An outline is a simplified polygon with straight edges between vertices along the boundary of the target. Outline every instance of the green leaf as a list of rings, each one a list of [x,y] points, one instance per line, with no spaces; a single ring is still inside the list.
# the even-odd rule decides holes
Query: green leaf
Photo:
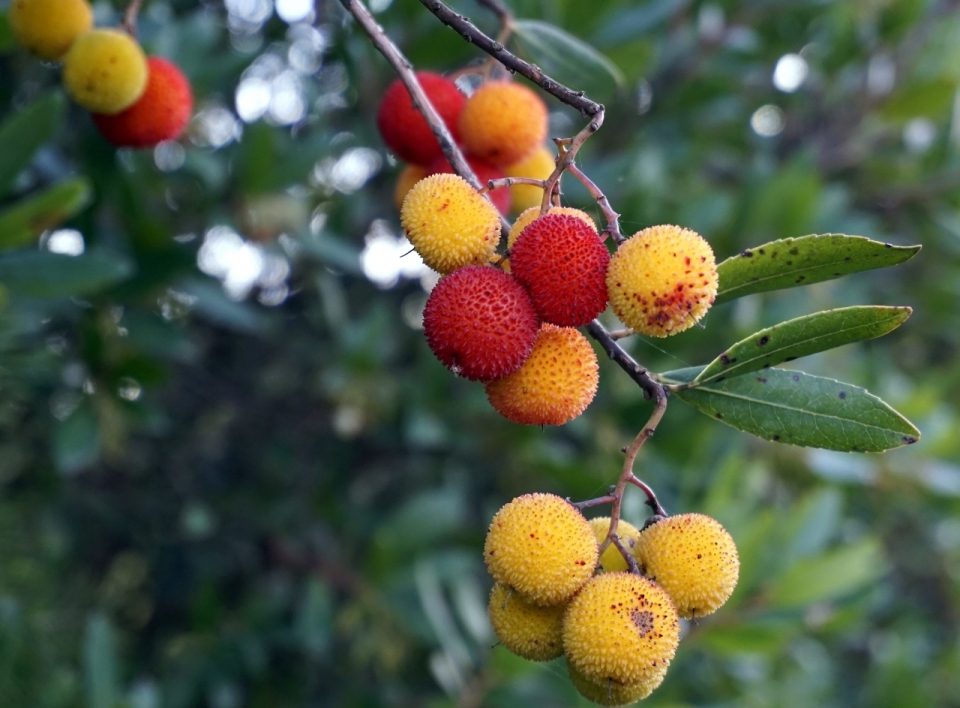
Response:
[[[19,173],[29,166],[31,159],[38,148],[53,137],[61,122],[65,109],[65,102],[61,92],[51,92],[36,100],[21,111],[6,119],[0,127],[0,173],[0,195],[6,193]]]
[[[588,85],[603,90],[604,87],[597,87],[598,81],[602,82],[607,76],[617,88],[625,83],[622,73],[614,63],[592,46],[552,24],[536,20],[516,20],[513,24],[514,36],[529,56],[547,72],[559,81],[568,85]]]
[[[825,234],[778,240],[745,251],[724,261],[718,266],[719,284],[715,304],[752,294],[817,283],[857,272],[896,265],[910,259],[920,250],[921,246],[900,247],[871,240],[864,237],[839,234]]]
[[[737,376],[854,342],[881,336],[898,327],[913,313],[910,307],[856,306],[825,311],[790,320],[757,332],[732,346],[707,365],[691,385],[695,386]]]
[[[98,612],[90,615],[87,622],[83,644],[83,656],[84,678],[88,706],[99,708],[111,708],[117,705],[119,698],[118,665],[116,643],[113,630],[107,617]]]
[[[85,295],[101,290],[129,278],[134,272],[134,264],[127,258],[118,254],[104,251],[91,251],[78,256],[71,256],[36,250],[16,252],[0,256],[0,282],[13,292],[25,296],[46,298]]]
[[[90,203],[92,196],[92,185],[86,178],[72,178],[53,186],[36,195],[21,200],[8,209],[0,213],[0,250],[22,247],[30,244],[45,230],[55,227],[80,212]]]
[[[675,391],[676,396],[705,414],[740,430],[771,441],[850,452],[878,452],[917,442],[921,433],[904,417],[880,399],[861,388],[797,371],[767,369],[754,376],[743,376]],[[658,375],[661,381],[669,385],[691,383],[703,369],[695,367]]]
[[[803,559],[790,566],[775,582],[770,592],[770,603],[779,608],[792,608],[843,597],[877,581],[888,570],[879,542],[873,538],[865,538],[857,542],[815,557]]]

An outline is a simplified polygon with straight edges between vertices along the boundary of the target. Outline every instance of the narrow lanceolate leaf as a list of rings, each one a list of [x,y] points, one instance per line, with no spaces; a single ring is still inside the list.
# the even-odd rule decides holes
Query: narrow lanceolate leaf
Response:
[[[871,240],[864,237],[839,234],[826,234],[784,239],[747,250],[722,262],[718,267],[719,285],[715,305],[750,294],[812,284],[844,276],[852,273],[895,265],[907,261],[920,251],[921,246],[900,247]]]
[[[592,46],[554,25],[539,20],[517,20],[512,23],[514,36],[525,49],[532,59],[561,82],[576,85],[576,79],[592,81],[593,90],[597,89],[596,81],[607,77],[618,87],[624,84],[623,74],[614,63]]]
[[[857,341],[879,337],[896,328],[910,317],[912,309],[908,307],[857,306],[825,311],[790,320],[757,332],[732,346],[707,365],[692,383],[691,387],[745,374]]]
[[[51,93],[40,97],[21,111],[6,119],[0,126],[0,192],[0,196],[6,192],[18,174],[29,165],[36,150],[53,137],[61,122],[65,109],[65,101],[61,93]]]
[[[21,200],[6,210],[0,212],[0,251],[21,247],[32,243],[43,231],[53,228],[77,214],[89,204],[92,196],[92,189],[89,180],[82,178],[71,178],[51,187],[37,194]]]
[[[750,375],[717,381],[694,388],[676,389],[675,396],[709,416],[740,430],[771,441],[850,452],[878,452],[917,442],[921,434],[908,420],[879,398],[858,387],[796,371],[766,369]],[[695,379],[703,369],[696,367],[660,374],[659,379],[666,385],[688,384]]]

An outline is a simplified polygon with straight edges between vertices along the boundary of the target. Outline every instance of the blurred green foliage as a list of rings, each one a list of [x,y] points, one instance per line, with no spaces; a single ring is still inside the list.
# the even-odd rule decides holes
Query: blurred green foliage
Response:
[[[620,471],[620,450],[649,416],[650,406],[622,371],[603,361],[599,396],[583,417],[557,430],[522,429],[496,417],[479,386],[453,377],[431,356],[417,328],[425,293],[415,269],[395,259],[385,276],[371,254],[396,242],[395,166],[376,136],[373,115],[392,73],[337,3],[255,0],[202,3],[149,1],[139,29],[147,50],[175,59],[194,83],[199,105],[187,139],[148,152],[114,151],[58,89],[58,72],[17,50],[0,15],[0,706],[147,708],[334,706],[581,706],[559,662],[536,666],[495,647],[484,613],[489,582],[479,552],[490,515],[515,494],[537,490],[584,498],[602,493]],[[581,151],[581,167],[606,191],[627,234],[653,223],[677,223],[703,232],[721,259],[772,239],[833,231],[925,249],[907,265],[718,305],[699,329],[670,341],[626,340],[635,357],[656,371],[706,365],[725,347],[766,326],[822,309],[859,304],[909,305],[916,314],[896,333],[804,359],[804,370],[863,386],[898,407],[924,432],[920,444],[881,455],[854,455],[771,444],[718,424],[675,401],[637,466],[671,512],[702,511],[722,520],[738,543],[743,565],[738,591],[722,611],[690,628],[654,706],[860,706],[900,708],[960,705],[960,439],[957,435],[960,331],[960,13],[954,1],[688,0],[517,0],[512,9],[527,22],[515,47],[608,106],[606,126]],[[483,58],[414,1],[377,1],[378,19],[419,67],[446,71]],[[583,119],[550,99],[552,135],[573,135]],[[466,0],[455,6],[495,33],[494,18]],[[570,203],[595,210],[578,184],[563,183]],[[115,25],[123,8],[99,3],[97,21]],[[642,522],[641,498],[627,495],[625,517]],[[564,32],[601,51],[616,70],[580,43],[563,52]]]

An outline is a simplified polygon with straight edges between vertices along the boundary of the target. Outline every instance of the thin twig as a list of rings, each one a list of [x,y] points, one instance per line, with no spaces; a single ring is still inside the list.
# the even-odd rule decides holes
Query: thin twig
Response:
[[[546,185],[546,181],[541,179],[522,177],[508,177],[488,180],[487,184],[479,190],[481,194],[485,194],[493,190],[500,188],[508,188],[516,184],[536,186],[544,189]]]
[[[601,346],[610,358],[638,384],[644,392],[645,398],[657,400],[661,396],[666,397],[665,387],[652,378],[648,370],[639,364],[624,350],[620,347],[598,320],[594,320],[586,327],[589,333]]]
[[[144,0],[132,0],[125,11],[122,24],[125,30],[134,38],[138,38],[137,23],[137,19]]]
[[[628,482],[643,490],[647,497],[647,504],[656,516],[663,517],[669,516],[666,511],[662,506],[652,488],[634,475],[631,475]]]
[[[630,329],[620,329],[618,330],[612,330],[608,332],[610,338],[616,341],[632,336],[636,333]]]
[[[603,106],[599,104],[599,110],[585,127],[565,145],[565,152],[564,147],[557,143],[561,153],[558,157],[554,171],[546,181],[547,186],[541,204],[540,216],[544,214],[549,210],[551,196],[559,186],[559,182],[563,172],[573,166],[576,155],[583,143],[602,126],[605,114]]]
[[[525,77],[564,103],[578,109],[584,116],[595,116],[603,112],[603,106],[585,97],[584,91],[574,91],[548,76],[537,66],[521,59],[507,50],[504,45],[485,34],[465,17],[457,13],[439,0],[420,0],[422,4],[444,23],[456,31],[466,40],[492,56],[509,69]]]
[[[617,535],[623,496],[626,486],[634,478],[633,466],[640,449],[646,440],[652,437],[667,408],[667,397],[665,392],[660,388],[660,394],[655,400],[655,407],[647,423],[641,430],[627,449],[622,471],[612,496],[615,498],[612,505],[610,518],[611,519],[607,537],[600,547],[599,551],[601,555]],[[624,559],[629,561],[626,554]]]
[[[633,555],[623,544],[618,534],[611,535],[613,536],[608,537],[621,554],[625,561],[631,573],[640,575],[640,571],[638,563]]]
[[[612,494],[575,503],[571,502],[572,505],[579,510],[614,502],[615,498]]]
[[[619,227],[619,215],[611,206],[608,199],[595,183],[578,168],[571,163],[567,168],[568,172],[581,182],[595,200],[603,213],[606,220],[606,227],[605,232],[609,233],[615,244],[619,245],[624,239]]]
[[[481,184],[467,162],[442,118],[431,103],[420,85],[410,62],[386,34],[363,3],[358,0],[340,0],[342,4],[368,35],[373,43],[393,67],[411,95],[413,105],[422,114],[439,143],[444,155],[456,173],[464,178],[476,189],[481,189]]]

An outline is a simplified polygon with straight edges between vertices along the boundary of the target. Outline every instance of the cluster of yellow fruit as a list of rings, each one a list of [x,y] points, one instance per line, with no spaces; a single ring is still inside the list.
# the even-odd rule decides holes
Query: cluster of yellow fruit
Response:
[[[669,225],[648,227],[617,245],[613,255],[591,216],[580,210],[555,206],[541,216],[539,202],[521,213],[510,230],[505,252],[498,254],[502,225],[498,208],[461,177],[446,172],[420,178],[406,193],[401,209],[401,227],[426,265],[444,275],[427,299],[423,325],[428,345],[441,362],[458,375],[484,383],[490,404],[510,421],[533,425],[560,425],[580,415],[595,397],[598,381],[597,359],[591,345],[576,328],[586,326],[609,306],[630,330],[662,338],[688,329],[708,311],[716,295],[718,279],[714,255],[708,243],[693,231]],[[474,153],[521,155],[517,141],[535,149],[543,133],[526,134],[503,116],[513,110],[505,105],[511,83],[493,82],[478,89],[462,109],[458,123],[463,140]],[[439,147],[429,130],[418,145]],[[398,127],[381,116],[381,132]]]
[[[546,106],[536,93],[524,86],[506,81],[490,81],[479,88],[467,98],[450,79],[431,72],[417,72],[418,82],[457,142],[466,153],[469,164],[481,182],[507,177],[526,177],[545,180],[554,171],[555,163],[551,150],[544,145],[548,124]],[[428,175],[453,172],[428,125],[414,106],[409,93],[399,79],[388,88],[381,102],[377,119],[379,131],[385,143],[402,160],[409,163],[398,177],[395,198],[399,209],[410,187]],[[492,194],[491,199],[501,213],[519,212],[540,203],[543,190],[533,185],[516,185]]]
[[[19,44],[41,59],[63,63],[62,81],[67,92],[76,103],[91,112],[99,130],[109,141],[118,146],[146,147],[179,137],[192,114],[193,99],[189,82],[176,65],[159,57],[147,57],[135,38],[120,29],[93,28],[93,12],[87,0],[12,0],[8,15],[11,29]]]
[[[734,540],[716,520],[698,513],[659,518],[641,531],[620,519],[616,534],[636,560],[642,574],[628,573],[626,560],[614,545],[599,558],[599,547],[609,532],[610,518],[587,519],[568,501],[551,494],[528,494],[512,500],[494,515],[485,541],[484,560],[495,581],[487,611],[497,638],[509,651],[533,661],[547,661],[565,654],[571,680],[580,694],[599,704],[609,706],[629,704],[644,698],[660,685],[678,647],[681,631],[680,618],[693,619],[711,614],[726,602],[735,588],[739,573],[739,560]]]

